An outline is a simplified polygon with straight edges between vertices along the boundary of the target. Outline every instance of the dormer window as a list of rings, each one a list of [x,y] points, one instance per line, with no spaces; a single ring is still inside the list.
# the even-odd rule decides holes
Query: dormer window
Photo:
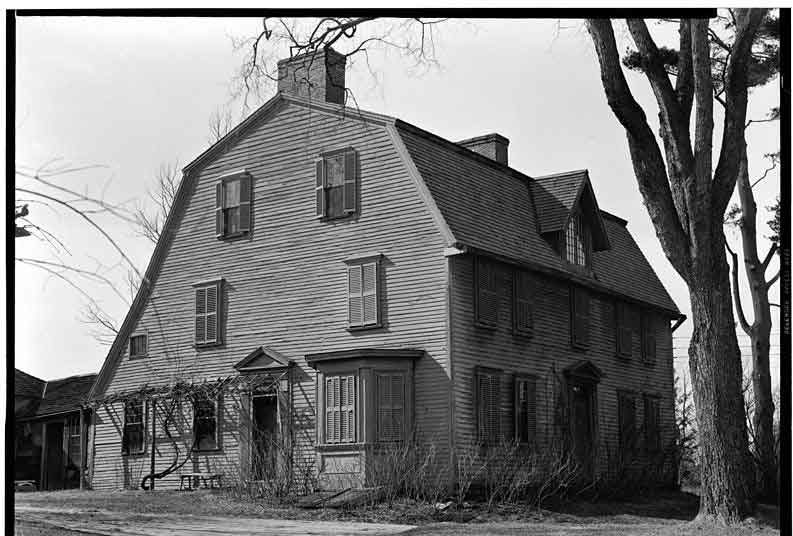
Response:
[[[564,239],[563,250],[565,259],[572,264],[582,266],[588,266],[590,263],[590,232],[579,214],[574,214],[570,218],[564,234]]]

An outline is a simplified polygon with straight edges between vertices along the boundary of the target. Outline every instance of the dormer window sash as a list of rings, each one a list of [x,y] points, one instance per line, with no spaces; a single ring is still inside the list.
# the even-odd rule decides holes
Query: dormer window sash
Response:
[[[589,266],[591,257],[591,242],[590,231],[579,213],[571,215],[565,230],[563,248],[564,258],[571,264],[582,266]]]

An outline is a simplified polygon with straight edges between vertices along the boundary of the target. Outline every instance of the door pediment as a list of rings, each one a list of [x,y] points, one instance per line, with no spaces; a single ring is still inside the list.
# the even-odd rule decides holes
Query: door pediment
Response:
[[[257,348],[236,364],[233,366],[239,373],[252,373],[257,372],[285,370],[294,363],[282,354],[268,347],[262,346]]]

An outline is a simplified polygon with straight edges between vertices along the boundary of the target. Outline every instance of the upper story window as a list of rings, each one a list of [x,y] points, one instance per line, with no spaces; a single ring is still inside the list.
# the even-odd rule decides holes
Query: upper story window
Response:
[[[489,260],[483,257],[475,257],[475,315],[476,323],[482,326],[494,327],[498,325],[499,307],[499,294],[497,266],[495,262]]]
[[[145,357],[147,354],[147,335],[143,334],[138,335],[132,335],[129,339],[129,354],[130,358],[134,358]]]
[[[632,348],[633,332],[632,325],[634,316],[628,304],[622,301],[616,301],[615,306],[616,338],[616,346],[617,354],[622,357],[630,358],[632,353]]]
[[[571,288],[571,298],[570,302],[571,310],[571,342],[574,347],[583,348],[587,348],[589,341],[590,317],[590,298],[589,293],[586,289],[575,286]]]
[[[513,327],[515,332],[524,334],[531,335],[533,330],[534,294],[533,280],[528,272],[523,270],[515,269],[513,273]]]
[[[358,167],[357,152],[353,149],[346,149],[324,154],[315,161],[316,180],[315,184],[316,200],[316,215],[321,218],[332,219],[344,217],[353,214],[357,211]]]
[[[221,342],[220,302],[221,294],[221,281],[216,281],[210,283],[197,285],[194,290],[195,296],[195,310],[194,314],[195,334],[195,345],[206,345],[217,344]]]
[[[565,258],[569,263],[580,266],[589,266],[591,253],[590,247],[590,232],[579,214],[573,214],[570,218],[564,234],[564,245],[563,249]]]
[[[221,238],[240,236],[250,231],[251,217],[251,178],[246,172],[242,171],[223,177],[216,185],[216,201],[215,205],[216,225],[216,237]]]
[[[379,255],[373,258],[350,261],[347,267],[348,319],[348,327],[353,328],[380,327],[381,323],[380,297],[379,293],[380,285],[379,276],[380,268]]]

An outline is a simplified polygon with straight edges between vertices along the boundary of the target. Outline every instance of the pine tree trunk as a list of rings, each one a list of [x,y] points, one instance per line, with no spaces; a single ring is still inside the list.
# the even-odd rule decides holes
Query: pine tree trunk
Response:
[[[699,461],[702,474],[702,488],[700,498],[700,516],[710,517],[725,523],[736,523],[753,511],[751,477],[745,415],[742,393],[742,368],[731,302],[728,265],[722,253],[711,255],[712,261],[699,264],[689,284],[692,313],[693,333],[689,349],[690,366],[699,434],[704,440],[700,442]],[[724,237],[721,233],[722,250]]]

